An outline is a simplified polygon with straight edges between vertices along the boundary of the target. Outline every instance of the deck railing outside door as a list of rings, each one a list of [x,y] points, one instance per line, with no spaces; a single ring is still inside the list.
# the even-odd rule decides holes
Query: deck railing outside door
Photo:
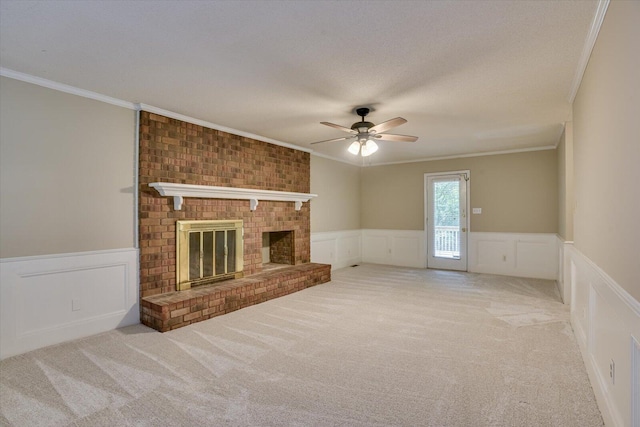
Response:
[[[436,257],[455,258],[460,258],[460,227],[456,226],[435,226],[434,251]]]

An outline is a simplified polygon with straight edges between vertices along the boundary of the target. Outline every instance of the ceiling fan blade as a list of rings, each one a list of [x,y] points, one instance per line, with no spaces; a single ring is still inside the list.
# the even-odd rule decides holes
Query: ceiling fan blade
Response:
[[[322,143],[333,142],[341,141],[355,138],[356,137],[355,135],[353,136],[337,138],[326,140],[309,143],[312,144],[310,145]]]
[[[320,122],[321,124],[329,126],[340,130],[346,132],[350,133],[355,134],[358,132],[356,131],[346,127],[328,122]]]
[[[381,123],[370,128],[369,132],[381,133],[385,131],[393,128],[403,124],[407,122],[407,120],[400,117],[398,117]]]
[[[407,142],[415,142],[418,138],[419,137],[403,135],[389,134],[377,134],[376,133],[375,138],[384,140],[388,141]]]

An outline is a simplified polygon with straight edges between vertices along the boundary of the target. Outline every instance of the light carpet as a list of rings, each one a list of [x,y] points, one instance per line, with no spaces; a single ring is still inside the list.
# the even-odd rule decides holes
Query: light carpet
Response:
[[[569,321],[569,308],[561,303],[553,281],[371,265],[335,270],[331,282],[164,334],[140,325],[125,328],[17,356],[0,362],[0,426],[500,426],[603,426],[602,420]]]

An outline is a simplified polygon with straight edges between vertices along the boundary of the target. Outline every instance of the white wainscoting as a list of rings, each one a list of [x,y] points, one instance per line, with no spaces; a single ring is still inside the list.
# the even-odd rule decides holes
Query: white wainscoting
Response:
[[[380,230],[366,229],[329,232],[319,232],[311,234],[311,258],[312,262],[331,264],[333,269],[337,269],[364,262],[369,263],[422,268],[426,268],[426,259],[424,243],[424,230]]]
[[[311,233],[311,261],[326,264],[331,264],[333,270],[346,267],[362,262],[362,235],[361,230],[344,230],[346,231],[323,232]]]
[[[134,248],[125,249],[0,259],[0,359],[39,348],[133,324],[139,323],[138,284],[138,250]]]
[[[362,256],[362,261],[366,263],[382,264],[407,267],[422,268],[426,268],[426,258],[425,235],[424,230],[395,230],[373,229],[363,229],[362,234],[363,249]]]
[[[570,304],[571,300],[571,285],[570,278],[571,266],[569,261],[569,257],[565,256],[565,252],[569,249],[566,248],[573,245],[573,241],[565,241],[559,236],[557,237],[558,257],[558,274],[556,279],[558,287],[563,303]]]
[[[558,247],[556,234],[536,233],[505,233],[483,232],[470,232],[469,236],[468,271],[472,272],[556,280],[558,275]]]
[[[618,427],[629,426],[640,426],[640,343],[640,303],[588,258],[572,245],[565,242],[564,249],[565,265],[570,266],[564,271],[565,284],[571,284],[571,322],[601,411],[606,425]],[[615,379],[611,378],[611,362],[615,364]]]
[[[346,267],[360,262],[419,268],[426,268],[426,243],[424,230],[406,230],[365,229],[330,232],[311,233],[311,260],[315,262],[331,264],[334,269]],[[471,232],[469,236],[468,271],[473,272],[538,278],[554,280],[558,280],[558,239],[555,234],[497,233]]]

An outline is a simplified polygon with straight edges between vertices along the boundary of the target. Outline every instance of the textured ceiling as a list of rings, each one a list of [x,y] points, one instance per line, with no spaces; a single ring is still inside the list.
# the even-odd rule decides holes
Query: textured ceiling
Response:
[[[380,150],[368,159],[372,164],[498,151],[554,146],[571,111],[570,97],[581,55],[598,5],[596,1],[192,1],[1,1],[0,6],[0,65],[4,68],[132,102],[145,104],[313,150],[318,153],[352,162],[356,159],[346,151],[349,143],[339,142],[309,146],[311,142],[347,135],[318,123],[325,120],[348,127],[359,119],[352,110],[359,105],[374,107],[367,120],[378,123],[401,115],[409,122],[388,132],[419,136],[417,143],[379,142]]]

